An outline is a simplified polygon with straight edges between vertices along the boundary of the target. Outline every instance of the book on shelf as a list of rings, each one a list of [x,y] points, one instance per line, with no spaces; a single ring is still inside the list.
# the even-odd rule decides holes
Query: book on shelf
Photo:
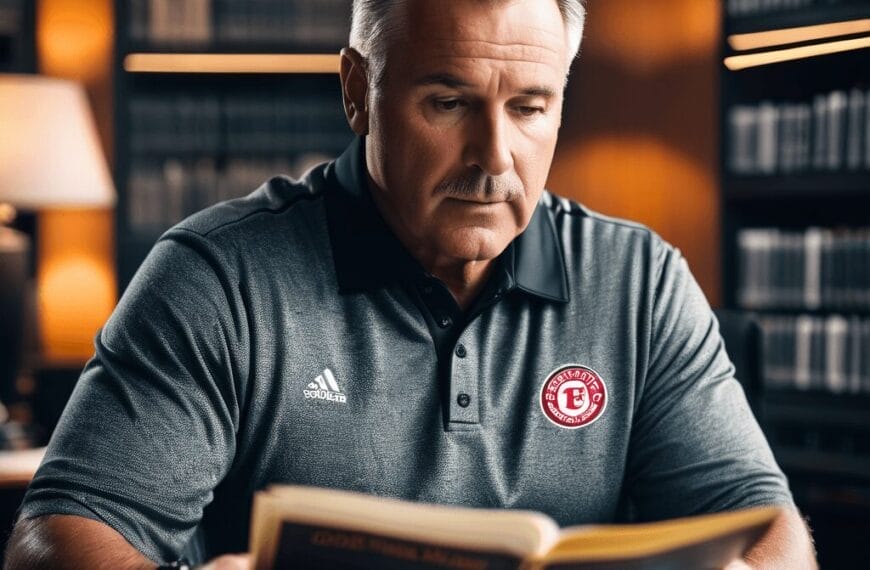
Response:
[[[768,175],[804,172],[852,172],[870,169],[870,92],[856,86],[846,90],[839,90],[818,94],[810,101],[762,101],[756,104],[740,104],[732,106],[727,113],[729,127],[728,168],[731,173],[739,175]]]
[[[138,42],[160,45],[207,46],[217,43],[280,44],[333,48],[346,44],[349,31],[351,0],[130,0],[128,13],[130,37]]]
[[[297,486],[273,486],[256,494],[252,514],[250,545],[256,570],[275,568],[428,569],[561,569],[720,568],[743,554],[760,537],[782,510],[776,507],[763,507],[650,523],[627,525],[588,525],[560,529],[553,520],[539,512],[501,509],[480,509],[415,503],[343,491]]]
[[[762,370],[765,387],[775,389],[816,390],[837,394],[870,394],[870,319],[852,315],[838,315],[820,316],[803,314],[794,316],[766,315],[759,318],[763,341]]]
[[[857,3],[856,0],[726,0],[726,14],[730,17],[741,17],[765,15],[776,13],[786,13],[797,10],[809,8],[830,7]]]
[[[812,227],[802,231],[788,231],[775,228],[744,228],[738,232],[737,239],[739,258],[739,287],[737,293],[738,306],[745,309],[793,309],[814,310],[818,309],[863,310],[870,309],[870,228],[830,229]]]

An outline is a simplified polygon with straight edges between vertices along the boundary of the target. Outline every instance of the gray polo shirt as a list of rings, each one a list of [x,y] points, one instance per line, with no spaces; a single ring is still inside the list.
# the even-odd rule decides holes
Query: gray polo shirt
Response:
[[[545,193],[527,229],[502,254],[487,287],[469,311],[460,311],[441,282],[424,272],[388,230],[367,193],[362,139],[335,162],[315,168],[298,182],[278,176],[247,197],[217,205],[179,224],[161,237],[96,340],[96,353],[85,369],[22,506],[22,517],[66,512],[105,521],[151,559],[165,561],[186,553],[196,560],[246,548],[251,494],[273,482],[332,487],[437,503],[541,510],[563,525],[617,521],[629,501],[641,519],[657,519],[771,503],[792,504],[788,488],[751,413],[724,350],[715,319],[679,252],[643,226],[594,214],[576,203]]]

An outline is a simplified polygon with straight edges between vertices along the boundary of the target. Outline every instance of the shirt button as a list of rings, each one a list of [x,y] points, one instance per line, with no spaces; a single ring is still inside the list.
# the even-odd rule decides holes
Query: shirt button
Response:
[[[444,317],[440,319],[439,323],[438,323],[441,328],[446,328],[452,325],[452,319],[448,317]]]
[[[467,354],[466,348],[465,348],[463,344],[458,344],[455,350],[455,354],[460,358],[464,358]]]
[[[457,397],[457,402],[460,407],[465,408],[469,406],[471,398],[468,394],[464,393],[460,393]]]

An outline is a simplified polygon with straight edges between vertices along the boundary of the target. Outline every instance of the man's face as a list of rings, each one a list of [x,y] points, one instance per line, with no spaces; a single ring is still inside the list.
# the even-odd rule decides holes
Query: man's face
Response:
[[[449,263],[493,259],[526,227],[543,190],[555,148],[561,116],[562,92],[568,64],[565,28],[555,0],[525,0],[486,2],[471,0],[430,1],[409,1],[405,35],[389,47],[384,80],[369,93],[369,135],[367,139],[367,161],[375,198],[397,235],[418,257]]]

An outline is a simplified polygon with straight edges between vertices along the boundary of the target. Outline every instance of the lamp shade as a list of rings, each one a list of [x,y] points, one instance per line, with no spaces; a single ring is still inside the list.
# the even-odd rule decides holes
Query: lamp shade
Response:
[[[34,75],[0,74],[0,202],[7,202],[21,209],[62,208],[66,207],[89,208],[112,207],[115,202],[115,191],[106,160],[99,143],[95,123],[83,88],[75,82]]]

